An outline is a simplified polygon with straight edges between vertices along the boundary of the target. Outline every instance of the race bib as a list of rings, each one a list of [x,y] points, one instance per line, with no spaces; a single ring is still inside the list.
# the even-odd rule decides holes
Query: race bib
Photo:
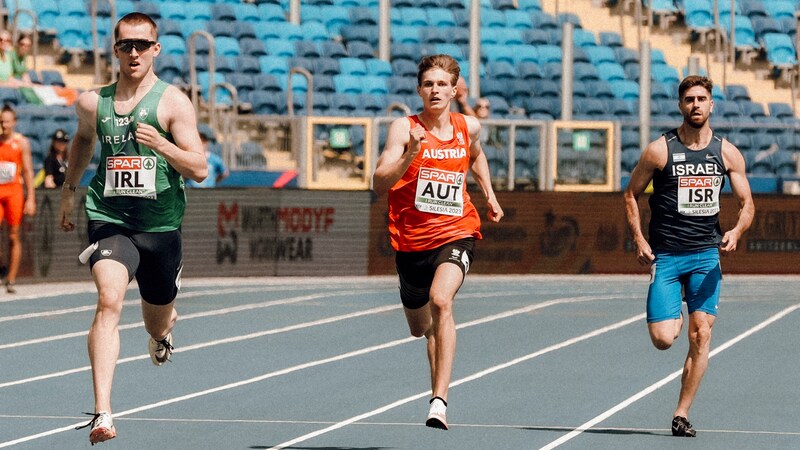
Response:
[[[5,184],[13,182],[16,180],[17,171],[17,167],[16,163],[7,161],[0,161],[0,184]]]
[[[678,179],[678,212],[687,216],[711,216],[719,213],[719,196],[722,184],[723,177],[719,176],[680,176]]]
[[[106,173],[104,191],[104,197],[129,196],[156,199],[156,174],[157,158],[153,156],[111,156],[106,159]]]
[[[415,197],[415,207],[418,211],[453,216],[462,216],[464,207],[464,194],[465,174],[458,172],[453,172],[423,167],[419,172]]]

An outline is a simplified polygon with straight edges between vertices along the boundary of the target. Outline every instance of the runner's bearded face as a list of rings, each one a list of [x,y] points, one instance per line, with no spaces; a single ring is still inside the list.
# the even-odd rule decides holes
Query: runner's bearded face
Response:
[[[679,108],[684,118],[686,124],[694,128],[701,128],[705,125],[709,118],[713,107],[713,100],[707,90],[701,86],[694,86],[687,90],[679,101]]]

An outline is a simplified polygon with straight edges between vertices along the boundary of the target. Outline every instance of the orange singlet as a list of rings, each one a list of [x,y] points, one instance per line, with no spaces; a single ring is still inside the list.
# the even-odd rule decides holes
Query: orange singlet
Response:
[[[21,175],[22,169],[22,147],[19,141],[21,135],[14,133],[8,140],[0,142],[0,213],[11,227],[21,224],[24,201],[24,194]]]
[[[392,245],[395,250],[407,252],[430,250],[456,240],[471,237],[481,239],[480,218],[466,191],[466,179],[470,164],[470,139],[465,117],[458,113],[450,113],[450,120],[453,127],[453,137],[447,141],[438,140],[431,132],[426,132],[426,141],[421,143],[420,151],[404,175],[389,191],[389,229]],[[416,115],[408,117],[412,128],[422,123]]]

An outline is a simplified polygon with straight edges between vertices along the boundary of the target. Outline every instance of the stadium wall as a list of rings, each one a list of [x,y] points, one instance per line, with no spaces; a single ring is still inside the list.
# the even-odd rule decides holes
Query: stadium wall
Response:
[[[386,229],[386,198],[376,198],[371,192],[292,190],[280,190],[261,188],[188,190],[188,206],[184,228],[184,277],[251,276],[325,276],[394,274],[394,257]],[[471,269],[472,273],[507,274],[646,273],[646,269],[636,263],[626,224],[622,193],[497,192],[507,217],[497,225],[484,220],[483,229],[484,239],[477,245],[476,260]],[[800,198],[788,195],[756,195],[755,200],[757,212],[753,225],[734,254],[722,259],[725,273],[798,274],[800,265]],[[79,213],[76,232],[64,233],[58,227],[59,191],[37,191],[38,213],[22,225],[23,259],[18,281],[22,283],[57,281],[84,281],[90,279],[88,268],[78,263],[77,256],[88,244],[85,215]],[[734,225],[738,208],[732,195],[724,195],[721,220],[724,230]],[[473,196],[484,218],[485,209],[479,193]],[[85,190],[80,190],[76,208],[83,209]],[[649,211],[643,197],[643,219],[648,219]]]

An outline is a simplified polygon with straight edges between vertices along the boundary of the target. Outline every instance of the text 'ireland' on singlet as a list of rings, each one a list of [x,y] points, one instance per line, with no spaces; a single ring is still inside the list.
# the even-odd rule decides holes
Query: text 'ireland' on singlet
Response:
[[[667,251],[689,251],[715,247],[721,243],[722,234],[718,219],[720,204],[720,193],[724,185],[726,172],[722,152],[722,138],[713,133],[710,144],[706,148],[698,150],[690,150],[681,142],[676,129],[665,133],[668,155],[667,162],[662,170],[656,170],[653,179],[654,192],[649,199],[651,214],[649,229],[649,243],[654,250]]]
[[[445,142],[428,132],[415,159],[402,177],[389,191],[389,229],[392,246],[395,250],[408,252],[429,250],[459,239],[470,237],[481,238],[479,216],[466,190],[468,172],[470,165],[470,139],[465,117],[458,113],[450,113],[450,121],[453,127],[453,137]],[[422,123],[417,116],[409,116],[409,120],[412,128]]]
[[[151,149],[136,142],[134,137],[137,123],[145,123],[155,127],[162,136],[174,143],[172,136],[161,128],[157,118],[157,110],[161,97],[169,85],[158,79],[150,90],[129,113],[122,115],[117,114],[114,107],[116,83],[102,88],[99,92],[96,129],[101,148],[100,159],[96,174],[90,183],[87,195],[86,209],[89,220],[100,220],[140,231],[151,232],[173,231],[179,228],[182,221],[186,202],[183,179],[177,171],[169,165],[163,157]]]

